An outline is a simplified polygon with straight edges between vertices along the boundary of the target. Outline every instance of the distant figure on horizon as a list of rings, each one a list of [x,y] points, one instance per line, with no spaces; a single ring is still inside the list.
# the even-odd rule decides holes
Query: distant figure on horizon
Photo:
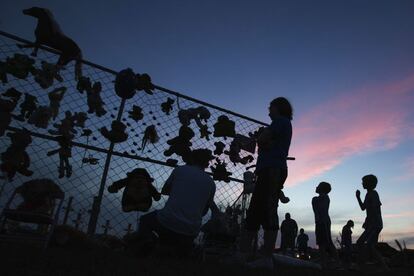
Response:
[[[327,268],[327,252],[329,252],[337,261],[338,257],[337,252],[335,247],[332,241],[331,232],[331,222],[329,212],[330,199],[328,195],[331,190],[331,185],[326,182],[320,182],[315,191],[320,196],[313,197],[312,201],[312,205],[315,217],[315,228],[316,242],[319,248],[321,259],[321,264],[323,268]]]
[[[295,242],[298,230],[297,222],[293,219],[291,219],[290,213],[286,213],[285,215],[285,219],[282,223],[280,228],[281,234],[281,248],[284,255],[285,253],[288,248],[293,250],[295,247]]]
[[[218,210],[213,201],[216,188],[214,181],[205,171],[213,157],[210,150],[204,149],[192,150],[190,163],[189,164],[175,168],[163,186],[161,194],[169,196],[164,208],[147,214],[141,217],[139,231],[144,236],[150,234],[154,231],[158,234],[161,244],[166,243],[176,248],[178,256],[187,256],[191,251],[194,239],[198,236],[201,227],[202,219],[209,209]]]
[[[351,228],[355,227],[354,226],[354,222],[352,220],[348,220],[347,224],[342,228],[341,237],[341,249],[342,249],[344,268],[349,269],[351,265],[352,259],[352,232]]]
[[[302,253],[306,254],[308,250],[308,244],[309,238],[307,234],[306,235],[303,228],[301,228],[298,235],[296,244],[300,255],[300,253]]]
[[[376,249],[378,242],[379,235],[383,227],[383,224],[381,212],[381,202],[378,194],[375,189],[377,185],[378,181],[375,175],[369,174],[371,175],[365,175],[362,179],[362,187],[368,191],[363,202],[362,201],[360,195],[361,194],[359,190],[356,191],[356,197],[358,201],[360,207],[362,211],[366,210],[366,217],[365,221],[363,225],[364,231],[361,235],[357,241],[358,251],[358,262],[360,266],[362,262],[362,253],[363,245],[366,243],[370,252],[375,259],[379,262],[384,270],[388,271],[389,269],[378,250]]]
[[[257,181],[255,186],[247,213],[245,224],[245,228],[242,234],[240,245],[240,254],[236,255],[240,262],[246,261],[248,255],[252,253],[255,247],[253,243],[261,225],[264,231],[264,242],[263,249],[265,257],[248,264],[250,268],[259,267],[273,269],[273,262],[272,257],[277,238],[277,232],[279,228],[279,224],[277,211],[282,189],[287,177],[287,158],[291,141],[292,133],[292,126],[291,124],[293,109],[291,105],[287,99],[283,97],[275,98],[270,104],[269,109],[269,116],[272,121],[269,127],[265,128],[257,139],[258,147],[258,156],[256,166]]]

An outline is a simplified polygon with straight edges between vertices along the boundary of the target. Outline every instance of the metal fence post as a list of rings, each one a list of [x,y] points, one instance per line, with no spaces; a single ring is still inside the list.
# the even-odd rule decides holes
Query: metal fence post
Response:
[[[114,147],[115,143],[111,142],[106,158],[103,172],[99,189],[98,196],[94,198],[93,206],[91,212],[90,219],[88,225],[87,234],[91,236],[95,234],[96,230],[96,227],[99,215],[104,191],[107,177],[113,152]],[[126,100],[122,98],[118,112],[117,116],[116,121],[120,121],[122,116],[125,105]]]

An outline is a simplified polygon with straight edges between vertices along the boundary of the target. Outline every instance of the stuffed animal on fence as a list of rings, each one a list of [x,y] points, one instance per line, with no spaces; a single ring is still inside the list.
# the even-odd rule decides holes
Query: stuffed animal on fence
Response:
[[[55,198],[64,198],[64,193],[61,189],[55,182],[50,179],[34,179],[25,182],[20,186],[15,191],[22,196],[23,202],[19,204],[16,209],[20,211],[31,212],[44,213],[49,214],[53,209],[55,205]]]
[[[139,91],[143,91],[151,95],[153,94],[154,86],[152,83],[151,78],[148,74],[144,73],[145,74],[136,74],[136,89]]]
[[[215,142],[214,144],[215,148],[214,153],[216,155],[221,155],[223,153],[225,146],[225,144],[219,141],[220,142]]]
[[[31,115],[28,120],[28,123],[34,125],[39,128],[44,128],[44,129],[48,128],[49,122],[52,117],[52,111],[49,106],[39,106]]]
[[[8,73],[19,79],[25,79],[28,77],[29,73],[34,73],[36,70],[34,66],[35,62],[35,60],[23,54],[14,54],[13,57],[8,57],[6,60],[6,65],[5,65],[7,74]]]
[[[114,143],[118,143],[126,141],[128,137],[128,135],[126,132],[126,125],[116,120],[113,120],[111,125],[111,129],[109,130],[105,127],[101,128],[100,131],[103,136],[111,142]]]
[[[87,102],[89,109],[88,108],[88,113],[96,113],[96,116],[100,117],[106,114],[107,111],[103,107],[105,104],[102,99],[101,96],[102,87],[100,82],[95,82],[91,88],[87,90]]]
[[[175,101],[171,98],[168,97],[166,102],[163,102],[161,105],[161,110],[167,115],[169,115],[173,108],[173,105]]]
[[[141,168],[137,168],[128,173],[127,172],[127,177],[117,181],[108,187],[108,193],[115,193],[124,188],[122,199],[122,209],[124,212],[139,211],[148,211],[152,204],[152,199],[157,201],[161,198],[161,194],[155,188],[152,183],[154,180],[145,169]]]
[[[136,91],[136,76],[132,69],[131,68],[127,68],[127,69],[122,70],[116,75],[115,84],[115,91],[118,96],[124,99],[129,99],[133,97],[135,95]]]
[[[63,178],[65,175],[67,178],[71,177],[72,173],[72,167],[70,164],[69,159],[72,155],[72,144],[71,137],[61,135],[56,137],[57,141],[59,145],[59,148],[51,151],[47,152],[47,156],[51,156],[57,154],[58,152],[59,156],[59,164],[58,168],[59,178]]]
[[[11,88],[1,95],[4,97],[6,97],[10,99],[6,99],[0,98],[0,137],[3,136],[7,128],[10,124],[12,120],[12,113],[17,105],[18,102],[20,98],[21,94],[20,92],[13,88]]]
[[[222,181],[229,183],[230,182],[230,178],[229,178],[232,173],[227,171],[226,167],[227,165],[224,161],[220,161],[217,157],[216,159],[216,163],[211,166],[210,167],[211,170],[213,174],[213,180]]]
[[[133,105],[132,110],[129,111],[129,118],[133,119],[136,123],[137,122],[142,119],[143,119],[144,116],[142,112],[142,108],[136,105]]]
[[[85,123],[88,118],[87,114],[84,112],[75,112],[75,114],[71,117],[73,118],[74,126],[78,127],[83,128],[85,127]]]
[[[230,160],[231,161],[235,164],[233,165],[237,165],[237,163],[240,163],[244,165],[253,161],[254,160],[253,156],[249,155],[242,158],[240,155],[241,147],[239,143],[238,143],[236,139],[234,139],[230,145],[230,150],[228,151],[224,151],[224,153],[228,155]]]
[[[187,126],[182,126],[180,127],[178,136],[167,141],[167,144],[171,146],[166,150],[164,152],[165,157],[166,156],[170,156],[175,153],[177,155],[182,157],[183,161],[187,162],[186,161],[189,156],[190,156],[191,152],[191,147],[192,145],[191,140],[194,136],[195,135],[192,129]]]
[[[30,132],[25,129],[22,129],[15,132],[7,134],[11,141],[11,145],[1,155],[1,159],[2,163],[1,166],[1,170],[6,174],[9,181],[12,181],[16,173],[19,173],[25,176],[30,176],[34,173],[29,169],[30,165],[30,158],[27,152],[26,153],[26,148],[31,144],[32,140]]]
[[[148,142],[149,142],[152,144],[154,144],[158,142],[159,141],[159,137],[157,133],[155,125],[151,125],[145,128],[144,135],[142,139],[141,148],[143,152],[145,148]]]
[[[191,120],[195,120],[197,125],[200,127],[202,125],[202,121],[208,122],[207,121],[211,115],[208,109],[203,106],[200,106],[196,108],[182,109],[178,112],[178,116],[179,120],[182,125],[186,126],[190,125],[191,121]]]
[[[214,137],[224,137],[225,140],[228,137],[233,137],[236,135],[235,128],[235,122],[230,120],[227,116],[223,115],[222,115],[220,116],[219,116],[217,121],[214,125]]]
[[[36,96],[31,95],[27,93],[25,93],[25,97],[23,103],[20,104],[20,119],[24,121],[26,119],[28,119],[37,108],[37,100]]]
[[[59,73],[59,69],[58,65],[57,65],[43,61],[41,63],[41,69],[36,69],[34,72],[34,80],[38,83],[41,88],[46,89],[52,86],[54,82],[55,79],[62,83],[63,79],[60,75]]]
[[[200,125],[199,129],[200,133],[200,138],[205,138],[208,142],[210,139],[209,135],[213,133],[212,132],[208,130],[208,125],[206,124],[204,125]]]
[[[74,128],[75,124],[74,119],[71,112],[66,110],[64,119],[61,120],[60,124],[56,124],[52,125],[57,129],[55,130],[49,130],[49,133],[55,135],[61,135],[66,137],[70,139],[72,139],[77,132]]]
[[[52,112],[52,116],[53,120],[55,120],[59,113],[60,103],[62,100],[67,89],[66,87],[60,87],[53,90],[48,94],[49,102],[50,102],[49,105]]]
[[[81,94],[85,92],[85,91],[89,91],[92,87],[92,85],[91,81],[89,77],[82,76],[82,77],[78,79],[76,88]]]
[[[23,14],[37,18],[38,22],[35,31],[36,40],[35,43],[31,43],[24,45],[17,45],[21,48],[34,48],[31,56],[36,56],[40,45],[45,45],[55,49],[61,53],[56,65],[60,69],[73,60],[75,61],[75,79],[79,79],[82,75],[82,52],[78,45],[70,38],[63,33],[59,25],[52,14],[48,9],[36,7],[34,7],[23,10]]]

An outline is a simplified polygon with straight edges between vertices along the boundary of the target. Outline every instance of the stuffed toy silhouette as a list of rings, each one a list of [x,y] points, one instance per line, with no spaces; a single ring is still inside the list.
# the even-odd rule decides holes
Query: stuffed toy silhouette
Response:
[[[78,45],[70,38],[63,33],[59,25],[54,18],[53,14],[48,9],[36,7],[34,7],[23,10],[23,14],[37,18],[37,25],[35,30],[36,42],[23,45],[17,45],[21,48],[34,48],[34,49],[31,55],[36,56],[40,45],[45,45],[59,51],[60,57],[56,64],[59,70],[72,61],[75,61],[75,78],[78,79],[82,76],[82,52]]]
[[[167,115],[169,115],[173,108],[173,105],[175,101],[171,98],[168,97],[166,102],[163,102],[161,105],[161,110]]]
[[[86,113],[84,112],[75,112],[75,114],[71,117],[73,118],[74,126],[78,127],[83,128],[85,127],[85,123],[88,118]]]
[[[151,77],[147,74],[146,73],[142,74],[136,74],[136,89],[139,91],[143,91],[147,93],[148,94],[152,95],[153,93],[154,88],[155,88],[151,81]]]
[[[152,144],[154,144],[158,142],[159,140],[155,125],[151,125],[147,127],[146,127],[142,141],[141,146],[142,151],[144,151],[145,148],[148,142],[149,142]]]
[[[17,105],[21,95],[22,94],[13,88],[11,88],[1,95],[4,97],[6,97],[10,99],[6,99],[0,98],[0,137],[3,136],[7,128],[10,124],[12,120],[12,113]]]
[[[200,138],[205,138],[208,142],[210,139],[209,135],[213,133],[209,131],[208,128],[207,124],[204,125],[200,125],[199,129],[200,133]]]
[[[20,211],[42,213],[49,214],[53,209],[55,205],[55,198],[64,198],[64,193],[61,189],[55,182],[50,179],[34,179],[25,182],[15,190],[23,197],[23,202],[19,204],[16,209]]]
[[[41,88],[46,89],[52,86],[54,82],[55,79],[62,83],[63,79],[60,75],[59,72],[59,68],[57,65],[43,61],[41,63],[41,69],[36,69],[34,72],[34,80],[38,83]]]
[[[102,90],[102,87],[100,82],[95,82],[93,86],[89,89],[87,91],[87,102],[89,109],[88,108],[88,113],[96,113],[96,116],[100,117],[106,114],[106,111],[103,106],[105,105],[102,99],[100,94]]]
[[[161,195],[152,184],[153,180],[154,180],[145,169],[141,168],[137,168],[128,173],[127,172],[127,177],[117,181],[108,187],[108,193],[115,193],[124,188],[122,199],[122,210],[125,212],[137,211],[141,211],[145,212],[148,211],[152,204],[152,199],[158,201],[161,197]]]
[[[221,115],[220,117],[219,115],[217,122],[213,125],[214,127],[214,137],[224,137],[225,140],[228,137],[233,137],[236,135],[235,130],[235,122],[230,120],[227,116],[223,115]]]
[[[14,177],[17,172],[25,176],[30,176],[34,173],[29,169],[30,165],[30,158],[25,149],[31,144],[32,140],[30,132],[25,129],[22,129],[15,132],[7,134],[11,141],[11,145],[1,155],[1,159],[2,163],[1,166],[1,170],[6,174],[9,181],[12,181]]]
[[[195,120],[197,125],[200,127],[203,124],[200,122],[204,121],[207,122],[211,115],[208,109],[203,106],[200,106],[196,108],[182,109],[178,112],[178,116],[179,120],[182,125],[186,126],[190,125],[191,121],[191,120]]]
[[[124,99],[128,99],[132,98],[135,94],[137,89],[139,91],[144,91],[149,94],[153,94],[152,90],[155,89],[148,74],[135,74],[131,68],[126,69],[122,70],[117,74],[115,81],[115,91],[118,96]]]
[[[59,113],[60,103],[62,100],[67,89],[66,87],[61,87],[53,90],[48,94],[49,102],[50,102],[49,105],[52,112],[52,116],[53,120],[55,120]]]
[[[69,159],[72,155],[72,142],[70,137],[62,135],[56,137],[58,143],[60,147],[57,149],[47,152],[47,156],[51,156],[57,154],[58,152],[59,156],[59,164],[58,168],[59,178],[63,178],[65,175],[67,178],[71,177],[72,173],[72,167],[70,164]]]
[[[23,54],[14,54],[14,56],[13,57],[9,57],[6,59],[6,63],[5,68],[7,73],[10,74],[19,79],[25,79],[28,77],[29,73],[34,73],[36,70],[34,66],[35,62],[35,60]]]
[[[49,106],[39,106],[31,115],[28,120],[28,123],[34,125],[39,128],[44,128],[44,129],[48,128],[49,122],[52,117],[52,111]]]
[[[34,96],[27,93],[25,93],[25,97],[23,103],[20,104],[20,114],[19,118],[23,121],[26,119],[28,119],[36,109],[37,107],[37,98]]]
[[[192,145],[191,140],[194,136],[195,135],[192,129],[187,126],[181,126],[179,130],[179,134],[178,136],[167,141],[167,144],[170,146],[164,153],[165,156],[170,156],[175,153],[177,155],[181,157],[186,163],[187,158],[190,156],[191,152],[191,148],[190,148]]]
[[[220,155],[222,154],[225,147],[225,144],[221,142],[216,142],[214,143],[215,147],[214,154],[216,155]]]
[[[103,136],[111,142],[114,143],[118,143],[126,141],[128,137],[128,135],[126,132],[126,125],[121,122],[114,120],[111,125],[111,130],[109,130],[105,127],[101,128],[100,131]]]
[[[253,156],[249,155],[242,158],[240,155],[241,147],[240,143],[238,143],[237,139],[234,139],[230,145],[230,150],[228,151],[224,151],[224,153],[228,155],[231,162],[232,161],[235,165],[238,163],[240,163],[244,165],[253,161],[254,160]]]
[[[66,110],[64,119],[61,120],[60,124],[56,124],[52,125],[57,129],[55,130],[49,130],[49,133],[55,135],[59,135],[64,136],[70,139],[72,139],[77,132],[74,128],[75,124],[74,119],[71,112]]]
[[[143,119],[144,116],[142,112],[142,108],[136,105],[133,105],[132,110],[128,112],[129,114],[129,118],[133,119],[136,122],[140,121],[139,120]]]
[[[227,171],[226,167],[227,165],[224,161],[220,161],[217,157],[216,159],[216,163],[211,166],[210,167],[211,170],[213,174],[213,180],[222,181],[229,183],[230,182],[230,178],[229,178],[232,173]]]
[[[76,87],[78,91],[82,94],[86,91],[88,91],[92,88],[92,84],[90,78],[88,77],[83,76],[78,79],[77,85]]]

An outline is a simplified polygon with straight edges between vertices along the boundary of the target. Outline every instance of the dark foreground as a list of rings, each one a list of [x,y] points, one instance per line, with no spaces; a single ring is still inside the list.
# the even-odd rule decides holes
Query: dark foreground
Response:
[[[291,276],[298,275],[333,275],[337,276],[348,275],[414,275],[414,266],[392,268],[391,272],[387,273],[381,273],[377,271],[375,265],[365,267],[363,271],[358,272],[354,271],[344,271],[338,270],[322,272],[317,270],[281,267],[272,272],[256,270],[250,270],[240,267],[224,265],[214,261],[203,262],[175,260],[171,259],[139,259],[106,249],[85,249],[85,250],[62,248],[51,248],[43,252],[39,249],[25,246],[14,246],[2,244],[0,246],[0,275],[51,275],[55,276],[64,275],[161,275],[206,275],[210,276],[229,275],[287,275]]]

